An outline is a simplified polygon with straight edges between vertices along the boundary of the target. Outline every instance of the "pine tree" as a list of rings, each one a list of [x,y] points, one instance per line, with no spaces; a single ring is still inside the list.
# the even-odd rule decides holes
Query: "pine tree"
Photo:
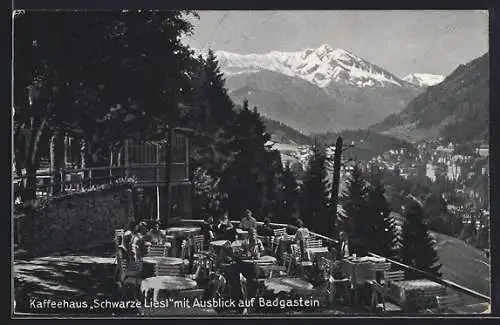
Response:
[[[193,95],[189,106],[183,112],[181,119],[182,125],[192,128],[201,134],[193,138],[191,142],[192,160],[191,167],[196,168],[202,165],[210,174],[219,175],[230,154],[229,148],[227,148],[229,141],[229,126],[233,124],[236,114],[234,111],[234,105],[229,97],[225,88],[225,81],[219,67],[214,53],[210,50],[206,58],[199,56],[196,61],[197,63],[195,71],[193,74]]]
[[[367,243],[368,248],[371,252],[390,258],[396,256],[397,238],[394,220],[390,217],[391,211],[389,205],[384,195],[385,189],[381,182],[381,174],[375,174],[371,180],[367,195],[367,221],[371,227]]]
[[[281,191],[280,210],[277,214],[277,221],[282,222],[280,223],[294,224],[293,219],[293,215],[298,211],[297,206],[299,198],[298,184],[296,180],[295,176],[290,168],[290,164],[288,163],[283,170],[280,176],[279,182],[281,186]]]
[[[362,171],[358,165],[355,165],[353,170],[347,182],[347,187],[343,194],[343,207],[346,217],[339,220],[339,229],[347,233],[349,241],[349,245],[351,253],[355,253],[361,256],[367,254],[368,250],[366,239],[369,232],[369,225],[366,221],[366,211],[367,189]]]
[[[407,206],[404,214],[405,220],[402,231],[402,239],[401,260],[403,263],[429,273],[437,276],[441,276],[439,270],[441,267],[437,253],[434,247],[434,240],[430,235],[424,221],[425,215],[422,207],[417,201],[412,201]],[[422,277],[422,276],[411,271],[407,276],[413,279]]]
[[[221,188],[228,196],[227,203],[229,210],[238,215],[245,209],[250,209],[257,214],[262,214],[263,200],[266,189],[266,173],[269,177],[269,165],[272,165],[274,154],[269,151],[266,145],[270,138],[269,134],[265,133],[265,126],[258,112],[248,109],[248,101],[244,100],[242,109],[236,112],[235,120],[233,125],[228,126],[230,140],[228,147],[231,156],[223,172]]]
[[[210,49],[205,59],[200,55],[197,59],[197,66],[193,82],[194,94],[192,100],[193,102],[190,109],[185,112],[184,123],[195,129],[199,128],[210,134],[214,134],[220,129],[230,124],[234,116],[233,111],[233,103],[228,95],[225,86],[225,80],[213,51]]]
[[[328,229],[328,196],[326,162],[326,153],[325,148],[323,145],[316,142],[312,148],[312,153],[309,159],[307,171],[301,188],[301,215],[304,222],[311,229],[319,233],[325,233]]]

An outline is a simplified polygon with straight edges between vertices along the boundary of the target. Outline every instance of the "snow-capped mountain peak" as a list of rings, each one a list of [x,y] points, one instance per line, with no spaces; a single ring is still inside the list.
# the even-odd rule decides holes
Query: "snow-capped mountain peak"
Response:
[[[240,54],[223,51],[215,51],[222,70],[228,76],[237,74],[250,73],[267,70],[303,79],[322,88],[326,87],[333,83],[341,83],[363,88],[376,86],[381,87],[394,86],[399,87],[407,84],[406,82],[380,67],[344,49],[335,49],[326,43],[314,49],[311,48],[296,52],[286,52],[274,51],[264,54]]]
[[[425,73],[412,73],[403,78],[403,80],[418,86],[421,87],[427,87],[436,85],[442,82],[445,78],[445,76],[433,74]]]

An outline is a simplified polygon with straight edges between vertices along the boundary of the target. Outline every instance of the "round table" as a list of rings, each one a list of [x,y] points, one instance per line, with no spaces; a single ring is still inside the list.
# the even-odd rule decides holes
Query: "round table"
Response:
[[[241,262],[245,263],[258,265],[267,264],[273,264],[277,262],[277,260],[275,257],[266,255],[264,256],[262,256],[258,259],[246,259]]]
[[[272,291],[276,294],[282,292],[289,293],[293,291],[302,291],[313,290],[314,286],[310,283],[302,279],[298,278],[273,278],[271,279],[266,279],[264,283],[267,288]]]
[[[182,258],[166,257],[156,256],[158,257],[146,257],[142,258],[143,266],[143,277],[145,278],[154,277],[155,275],[155,267],[159,262],[170,265],[183,265],[184,262]]]
[[[174,276],[154,276],[156,277],[145,278],[141,283],[141,292],[146,299],[148,291],[153,290],[153,300],[157,302],[157,298],[159,291],[163,290],[170,291],[175,291],[186,290],[196,288],[197,284],[195,281],[184,277]]]
[[[236,233],[239,239],[247,239],[249,234],[247,230],[244,230],[240,228],[236,228]]]
[[[233,250],[238,249],[240,249],[243,243],[243,240],[236,240],[231,243],[231,248],[232,246]]]
[[[193,234],[201,231],[201,227],[171,227],[166,229],[166,233],[170,235],[178,235],[180,236],[189,234]]]
[[[218,240],[214,241],[211,241],[209,245],[210,245],[210,250],[214,252],[218,256],[222,248],[226,245],[230,244],[230,241],[228,240]]]

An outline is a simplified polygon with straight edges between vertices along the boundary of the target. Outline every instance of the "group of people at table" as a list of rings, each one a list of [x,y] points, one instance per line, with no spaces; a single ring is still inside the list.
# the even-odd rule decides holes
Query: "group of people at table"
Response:
[[[210,251],[215,253],[214,267],[222,271],[231,288],[237,288],[238,296],[241,291],[240,274],[248,280],[246,287],[248,296],[255,296],[257,289],[257,266],[260,261],[270,262],[276,266],[276,257],[280,258],[276,245],[276,235],[269,217],[264,219],[263,224],[259,227],[251,211],[246,209],[238,227],[232,224],[226,211],[217,221],[211,216],[206,217],[202,226],[197,229],[203,236],[203,251]],[[166,255],[175,257],[190,258],[190,256],[179,256],[180,250],[178,246],[180,241],[175,239],[170,232],[171,228],[167,229],[167,233],[161,230],[159,222],[152,222],[149,227],[145,222],[130,223],[128,229],[124,231],[121,240],[117,242],[119,259],[130,261],[142,261],[148,254],[148,245],[162,245],[166,247]],[[306,243],[312,235],[299,218],[297,222],[297,229],[294,235],[286,235],[288,243],[300,247],[302,255],[301,259],[306,260],[311,257],[305,254],[307,250]],[[328,251],[329,259],[338,259],[338,254],[334,246],[329,246]]]

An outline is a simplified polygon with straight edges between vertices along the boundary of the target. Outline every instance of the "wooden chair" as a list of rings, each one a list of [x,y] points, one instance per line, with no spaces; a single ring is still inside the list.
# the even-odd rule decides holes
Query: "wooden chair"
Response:
[[[184,269],[185,268],[189,267],[190,263],[190,247],[188,240],[184,239],[181,243],[181,250],[180,257],[181,259],[182,257]]]
[[[386,273],[384,272],[389,272],[391,268],[391,263],[374,263],[370,265],[369,268],[370,271],[375,273],[379,272]]]
[[[324,247],[322,240],[318,239],[308,238],[305,243],[306,248],[317,248]]]
[[[183,276],[183,272],[182,267],[178,265],[174,265],[160,262],[158,262],[155,267],[155,275],[158,276]]]
[[[124,229],[116,229],[115,232],[115,237],[121,237],[119,236],[123,237],[124,233]]]
[[[151,257],[159,257],[168,256],[168,251],[169,245],[165,244],[161,245],[152,245],[147,248],[146,256]]]
[[[340,298],[345,304],[352,305],[351,290],[351,279],[347,277],[339,279],[334,278],[335,266],[335,261],[329,259],[325,257],[321,257],[319,261],[319,267],[324,271],[324,275],[327,282],[326,287],[326,292],[327,299],[330,304],[333,304],[334,300],[338,299]]]
[[[291,254],[289,253],[284,254],[283,259],[287,268],[286,272],[288,276],[289,275],[292,268],[292,264],[298,266],[301,272],[304,273],[304,269],[307,267],[312,267],[313,263],[314,262],[308,261],[303,261],[302,258],[302,253],[299,245],[295,244],[291,244]]]
[[[122,272],[121,279],[120,283],[122,291],[122,298],[126,298],[127,289],[131,286],[134,290],[134,298],[137,298],[139,293],[140,287],[140,283],[142,280],[141,272],[142,273],[143,266],[142,262],[138,261],[130,261],[122,260],[122,268],[121,266]]]
[[[201,253],[204,251],[204,244],[205,240],[204,235],[196,235],[192,237],[193,251],[194,249],[193,254],[194,258],[199,258]]]
[[[287,233],[286,228],[278,228],[273,230],[275,238],[276,237],[282,237],[287,235]]]
[[[122,229],[116,229],[115,231],[115,235],[114,240],[115,238],[115,243],[117,247],[122,244],[124,235],[124,230]]]
[[[277,229],[273,229],[274,235],[273,241],[274,253],[275,253],[279,246],[279,240],[280,242],[281,238],[286,237],[287,233],[287,232],[286,228],[281,228]]]
[[[457,309],[465,305],[465,300],[463,296],[459,294],[450,294],[448,295],[442,296],[438,296],[436,297],[437,303],[437,308],[439,313],[458,313]]]
[[[404,271],[384,271],[383,274],[382,284],[375,280],[367,281],[372,285],[373,291],[372,290],[371,307],[376,309],[379,305],[378,301],[378,297],[381,296],[382,298],[382,303],[380,306],[383,312],[387,312],[387,305],[386,298],[389,294],[389,286],[391,282],[403,281],[405,275]],[[391,311],[395,311],[397,312],[401,311],[401,307],[391,304]]]
[[[273,236],[258,236],[258,237],[263,243],[265,247],[266,251],[270,252],[268,253],[273,253],[275,248],[274,247],[275,237]]]

